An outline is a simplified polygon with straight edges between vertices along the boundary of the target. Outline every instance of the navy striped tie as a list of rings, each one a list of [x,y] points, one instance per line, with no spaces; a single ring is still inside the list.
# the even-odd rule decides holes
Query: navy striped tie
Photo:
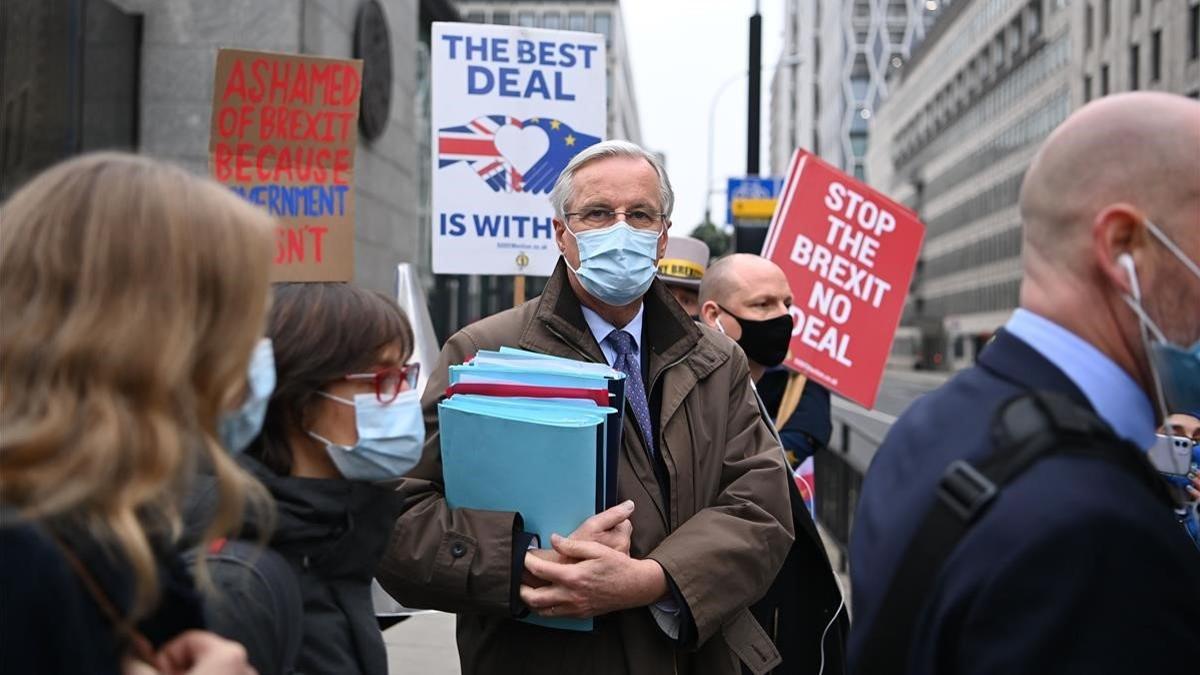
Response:
[[[614,330],[604,339],[614,350],[617,355],[612,367],[626,374],[626,398],[633,411],[636,423],[643,436],[651,456],[655,456],[654,440],[651,430],[650,418],[645,387],[642,379],[640,363],[633,336],[628,332],[621,330]]]

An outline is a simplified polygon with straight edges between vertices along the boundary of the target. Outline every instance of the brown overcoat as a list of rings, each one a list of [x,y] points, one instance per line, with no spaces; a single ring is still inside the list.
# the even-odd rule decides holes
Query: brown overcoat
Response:
[[[784,560],[793,536],[786,467],[781,450],[761,417],[752,391],[746,358],[731,340],[690,320],[657,279],[645,297],[642,349],[648,393],[660,408],[656,438],[669,481],[669,503],[665,503],[653,467],[628,410],[625,419],[617,496],[636,502],[630,555],[660,562],[686,601],[696,628],[693,644],[682,645],[667,637],[644,606],[598,617],[593,633],[581,633],[537,627],[511,619],[513,534],[521,519],[514,513],[448,509],[443,494],[436,407],[447,385],[448,366],[466,361],[478,351],[506,345],[581,360],[604,362],[603,354],[588,328],[561,261],[542,296],[464,328],[448,340],[431,375],[423,402],[428,440],[420,464],[400,483],[410,505],[397,523],[379,574],[383,586],[404,605],[458,612],[458,641],[463,673],[630,674],[686,673],[736,675],[739,657],[756,672],[773,666],[775,648],[746,608],[764,594]]]

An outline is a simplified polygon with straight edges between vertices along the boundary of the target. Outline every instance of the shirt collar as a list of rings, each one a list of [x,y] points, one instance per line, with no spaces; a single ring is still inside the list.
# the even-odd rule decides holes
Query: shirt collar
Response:
[[[603,347],[606,339],[611,332],[617,328],[604,319],[597,313],[586,306],[580,305],[585,320],[597,343]],[[639,353],[642,340],[642,332],[645,303],[643,302],[635,315],[626,326],[620,329],[632,335],[635,347]]]
[[[1151,447],[1155,439],[1154,411],[1149,398],[1129,375],[1107,356],[1092,345],[1065,328],[1029,310],[1018,308],[1005,326],[1006,330],[1025,342],[1063,372],[1079,389],[1089,401],[1098,415],[1108,423],[1119,436],[1134,443],[1143,449]]]

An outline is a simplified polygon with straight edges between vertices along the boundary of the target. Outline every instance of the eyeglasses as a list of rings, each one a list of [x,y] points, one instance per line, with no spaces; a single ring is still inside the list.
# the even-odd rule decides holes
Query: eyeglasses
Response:
[[[607,226],[615,222],[618,215],[622,216],[627,223],[637,229],[651,229],[657,226],[664,218],[663,214],[645,210],[620,211],[596,208],[583,211],[563,214],[568,218],[575,217],[591,228]]]
[[[386,368],[370,373],[345,375],[345,380],[356,381],[373,380],[376,395],[379,402],[383,404],[388,404],[394,401],[402,391],[407,390],[404,386],[407,382],[407,389],[415,389],[417,384],[420,370],[420,364],[415,362],[403,366]]]

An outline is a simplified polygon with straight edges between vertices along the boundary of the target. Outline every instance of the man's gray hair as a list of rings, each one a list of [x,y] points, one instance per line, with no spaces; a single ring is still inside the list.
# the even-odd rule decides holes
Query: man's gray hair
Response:
[[[593,145],[581,151],[570,160],[557,179],[550,194],[550,198],[557,218],[564,221],[568,202],[572,199],[574,190],[573,179],[578,170],[591,162],[610,157],[627,157],[637,159],[643,159],[651,164],[658,177],[661,207],[663,215],[669,219],[673,210],[674,194],[668,177],[664,168],[656,155],[631,142],[623,140],[607,140]]]

